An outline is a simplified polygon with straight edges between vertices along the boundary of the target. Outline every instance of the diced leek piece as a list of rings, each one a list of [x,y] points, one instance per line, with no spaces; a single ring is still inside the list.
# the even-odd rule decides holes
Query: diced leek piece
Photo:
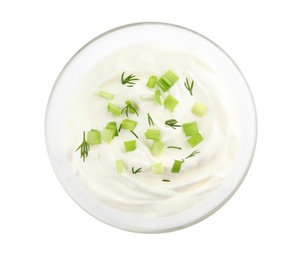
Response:
[[[93,129],[92,130],[87,132],[87,142],[89,145],[96,144],[101,144],[101,135],[100,131]]]
[[[173,112],[175,108],[179,102],[179,101],[172,96],[170,95],[168,95],[164,101],[164,105],[169,111]]]
[[[183,130],[186,136],[192,136],[198,133],[199,132],[198,127],[196,121],[192,122],[183,124],[182,125]]]
[[[153,75],[154,76],[150,76],[150,77],[146,85],[148,85],[146,86],[150,88],[154,88],[154,87],[157,81],[157,77]]]
[[[117,123],[115,122],[109,122],[106,126],[107,129],[111,129],[115,131],[115,132],[114,136],[118,136],[119,134],[118,135]]]
[[[179,161],[180,160],[175,160],[171,170],[171,172],[175,173],[179,173],[181,168],[181,166],[184,161],[185,160]]]
[[[160,90],[156,90],[155,93],[155,98],[156,102],[158,105],[162,105],[161,94]]]
[[[116,116],[120,116],[121,114],[121,110],[122,112],[121,108],[120,108],[112,103],[110,102],[109,101],[107,108],[107,110],[111,113]]]
[[[118,174],[123,173],[123,163],[121,159],[117,159],[119,160],[116,160],[116,170]]]
[[[160,156],[162,153],[164,146],[165,146],[164,143],[159,140],[157,141],[153,141],[153,142],[152,146],[150,150],[152,155],[156,156]]]
[[[163,163],[161,162],[158,163],[153,165],[152,166],[152,172],[155,174],[162,174],[164,171]]]
[[[161,88],[163,92],[165,92],[175,84],[175,83],[179,78],[175,73],[170,70],[169,70],[157,81],[157,85]]]
[[[196,134],[192,136],[188,139],[187,140],[187,141],[191,147],[195,147],[198,144],[203,141],[203,138],[201,134],[199,133]]]
[[[160,130],[152,129],[147,129],[147,131],[145,133],[145,137],[146,139],[150,139],[155,141],[159,141],[160,139]]]
[[[196,102],[193,107],[192,109],[192,113],[200,117],[201,117],[206,113],[207,109],[207,107],[198,102]]]
[[[107,99],[112,100],[114,97],[114,95],[110,93],[100,90],[99,92],[99,96]]]
[[[137,122],[133,120],[129,119],[125,119],[122,121],[122,125],[121,127],[122,129],[131,130],[133,131],[135,128],[137,124]]]
[[[113,129],[103,128],[102,132],[101,133],[101,139],[106,142],[109,143],[110,143],[113,138],[114,138],[115,132]]]
[[[132,140],[130,141],[124,142],[124,145],[126,152],[134,151],[135,150],[137,146],[136,145],[136,140]]]

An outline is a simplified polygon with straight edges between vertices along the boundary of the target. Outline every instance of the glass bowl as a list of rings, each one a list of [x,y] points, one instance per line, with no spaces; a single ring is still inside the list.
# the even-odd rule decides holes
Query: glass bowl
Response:
[[[117,228],[133,232],[148,233],[157,233],[173,231],[190,226],[206,218],[215,212],[229,200],[239,187],[247,174],[252,161],[255,149],[257,136],[257,122],[255,106],[250,89],[243,75],[233,60],[217,45],[199,33],[183,27],[171,24],[150,22],[125,25],[104,33],[92,40],[79,50],[67,63],[56,80],[50,95],[47,107],[45,123],[45,132],[47,149],[51,163],[56,174],[63,187],[73,200],[87,212],[101,221]],[[203,53],[206,59],[211,61],[226,83],[229,92],[233,96],[237,113],[241,135],[241,141],[235,161],[230,172],[223,182],[211,195],[198,202],[196,206],[184,212],[168,216],[155,218],[133,214],[105,204],[89,192],[73,171],[71,163],[66,158],[60,143],[62,138],[62,129],[66,116],[69,99],[82,79],[88,72],[108,54],[127,46],[145,42],[160,44],[169,44],[177,48],[193,48]]]

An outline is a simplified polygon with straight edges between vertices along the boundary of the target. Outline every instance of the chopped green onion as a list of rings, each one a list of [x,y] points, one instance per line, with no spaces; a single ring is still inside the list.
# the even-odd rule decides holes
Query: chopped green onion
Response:
[[[179,161],[180,160],[175,160],[171,170],[171,172],[175,173],[179,173],[181,168],[181,166],[184,161],[185,160]]]
[[[111,129],[115,131],[115,135],[113,136],[118,136],[119,134],[118,135],[117,123],[115,122],[109,122],[106,126],[107,129]]]
[[[198,102],[196,102],[193,107],[192,109],[192,113],[200,117],[201,117],[206,113],[207,109],[207,107]]]
[[[136,133],[131,130],[130,131],[138,140],[138,137]]]
[[[99,96],[107,99],[112,100],[114,97],[114,95],[110,93],[100,90],[99,92]]]
[[[110,102],[109,101],[107,108],[107,110],[111,113],[116,116],[120,116],[122,112],[121,108],[120,108],[112,103]]]
[[[103,128],[103,129],[101,133],[101,139],[104,141],[108,143],[110,143],[113,138],[114,138],[115,134],[115,130],[106,128]]]
[[[167,179],[164,179],[161,181],[166,182],[171,182],[171,181]]]
[[[147,113],[148,117],[148,122],[150,126],[153,125],[154,125],[153,119],[152,118],[149,113]]]
[[[186,136],[192,136],[198,133],[199,132],[198,127],[196,121],[188,123],[186,123],[182,125],[183,130]]]
[[[118,174],[123,173],[123,164],[122,160],[118,159],[120,160],[116,160],[116,169],[117,173],[120,173]]]
[[[156,90],[155,93],[155,98],[156,102],[158,105],[162,105],[161,94],[160,90]]]
[[[168,95],[164,101],[164,105],[169,111],[173,112],[175,107],[176,107],[179,102],[179,101],[172,96],[170,95]]]
[[[131,130],[133,131],[135,128],[137,124],[137,122],[133,120],[129,119],[125,119],[122,121],[122,125],[121,127],[122,129]]]
[[[156,140],[154,141],[159,141],[160,139],[160,130],[152,129],[147,129],[147,131],[145,133],[145,138],[147,139]]]
[[[170,148],[182,150],[182,148],[181,147],[173,146],[167,146],[167,148]]]
[[[158,163],[153,165],[152,166],[152,172],[155,174],[162,174],[164,171],[163,163],[161,162]]]
[[[157,77],[153,75],[154,76],[150,76],[150,77],[146,85],[148,85],[146,86],[150,88],[154,88],[154,87],[157,81]]]
[[[137,146],[136,145],[136,140],[134,140],[130,141],[124,142],[124,145],[126,152],[134,151],[135,150]]]
[[[100,131],[93,129],[91,131],[87,132],[87,142],[89,145],[96,144],[101,144],[101,136]]]
[[[150,150],[152,155],[156,156],[160,156],[162,153],[164,146],[165,146],[164,143],[163,143],[159,140],[157,141],[153,141],[153,142],[152,146]]]
[[[157,85],[161,88],[163,92],[165,92],[175,84],[175,83],[179,78],[175,73],[170,70],[169,70],[157,81]]]
[[[195,147],[198,144],[203,141],[203,138],[200,133],[198,133],[192,136],[188,139],[187,140],[187,141],[191,147]]]

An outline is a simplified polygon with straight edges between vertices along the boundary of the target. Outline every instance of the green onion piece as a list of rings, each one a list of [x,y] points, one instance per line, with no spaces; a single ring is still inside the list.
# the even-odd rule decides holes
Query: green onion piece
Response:
[[[114,97],[114,95],[110,93],[100,90],[99,92],[99,96],[107,99],[112,100]]]
[[[192,113],[200,117],[201,117],[206,113],[207,109],[207,107],[198,102],[196,102],[193,107],[192,109]]]
[[[133,131],[135,128],[137,124],[137,122],[133,120],[129,119],[125,119],[122,121],[122,125],[121,127],[122,129],[131,130]]]
[[[106,142],[109,143],[110,143],[112,139],[113,139],[115,134],[115,130],[106,128],[103,128],[102,132],[101,133],[101,139]]]
[[[122,111],[120,107],[119,109],[119,107],[115,105],[110,102],[109,101],[107,108],[107,110],[111,113],[116,116],[120,116]]]
[[[134,151],[135,150],[137,146],[136,145],[136,140],[134,140],[130,141],[124,142],[124,145],[126,152]]]
[[[109,122],[106,126],[107,129],[111,129],[115,131],[115,135],[113,136],[118,136],[119,135],[118,132],[117,123],[115,122]]]
[[[157,85],[161,88],[163,92],[165,92],[175,84],[175,83],[179,78],[175,73],[170,70],[169,70],[157,81]]]
[[[158,163],[153,165],[152,166],[152,172],[155,174],[162,174],[164,171],[163,163],[161,162]]]
[[[150,88],[154,88],[155,85],[157,81],[157,77],[153,75],[154,76],[150,76],[150,77],[146,85],[146,86]]]
[[[117,159],[115,165],[116,163],[116,170],[118,174],[123,173],[123,163],[121,159],[118,160]]]
[[[203,141],[203,138],[201,134],[199,133],[196,134],[192,136],[188,139],[187,140],[187,141],[191,147],[195,147],[198,144]]]
[[[182,125],[183,130],[186,136],[192,136],[198,133],[199,132],[198,127],[196,121],[192,122],[183,124]]]
[[[184,161],[185,160],[179,161],[180,160],[175,160],[171,170],[171,172],[175,173],[179,173],[181,168],[181,166]]]
[[[146,139],[150,139],[155,141],[159,141],[160,139],[160,130],[152,129],[147,129],[147,131],[145,133],[145,137]]]
[[[173,112],[175,107],[176,107],[179,102],[179,101],[172,96],[170,95],[168,95],[166,99],[164,101],[164,105],[169,111]]]
[[[159,140],[157,141],[153,141],[153,142],[152,146],[150,150],[152,155],[156,156],[160,156],[162,153],[164,146],[165,146],[164,143],[163,143]]]
[[[89,145],[96,144],[101,144],[101,135],[100,131],[93,129],[91,131],[87,132],[87,142]]]
[[[161,94],[160,90],[156,90],[155,93],[155,98],[156,102],[158,105],[162,105]]]

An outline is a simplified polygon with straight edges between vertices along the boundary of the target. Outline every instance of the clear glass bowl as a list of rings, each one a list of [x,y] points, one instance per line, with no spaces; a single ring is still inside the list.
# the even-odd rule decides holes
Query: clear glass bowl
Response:
[[[46,143],[50,161],[59,180],[67,192],[76,203],[93,216],[105,223],[124,230],[145,233],[156,233],[173,231],[190,226],[206,218],[215,212],[228,201],[240,186],[246,175],[252,161],[255,149],[257,136],[257,122],[255,106],[251,92],[245,79],[238,67],[233,61],[223,50],[210,40],[198,33],[183,27],[170,24],[150,22],[132,24],[119,27],[102,34],[85,45],[70,59],[59,75],[55,83],[50,96],[47,108],[45,126]],[[196,48],[204,53],[205,57],[212,62],[228,84],[230,92],[234,97],[239,114],[242,142],[232,171],[213,195],[204,200],[192,209],[181,214],[160,218],[154,218],[142,217],[111,208],[95,198],[82,184],[74,174],[70,163],[64,156],[60,143],[67,104],[69,99],[79,82],[90,70],[94,65],[104,58],[107,54],[131,44],[136,44],[143,42],[153,42],[157,44],[171,44],[177,47],[183,47]]]

